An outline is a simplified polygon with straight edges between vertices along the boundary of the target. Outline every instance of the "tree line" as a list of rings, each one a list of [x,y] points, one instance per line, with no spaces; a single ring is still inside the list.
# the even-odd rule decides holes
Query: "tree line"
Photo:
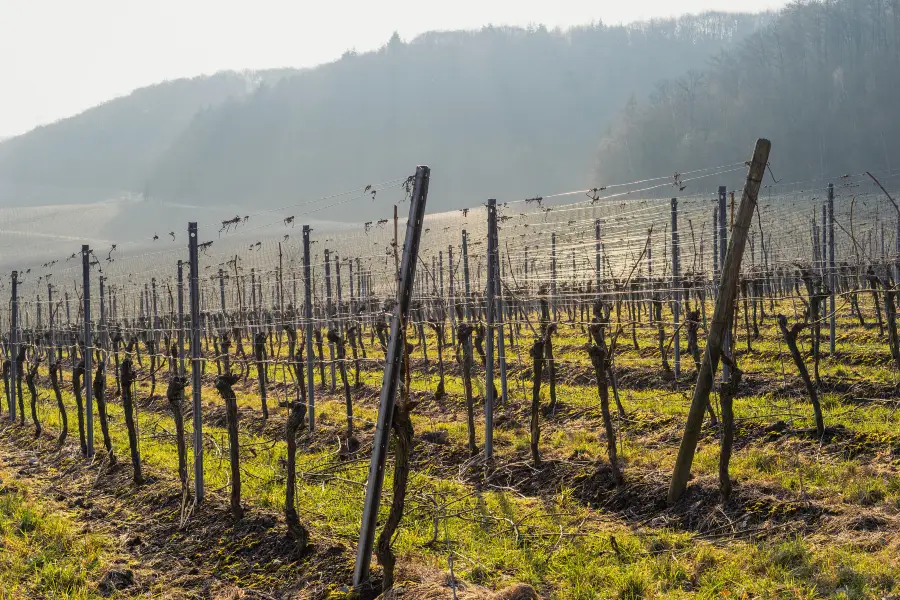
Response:
[[[696,166],[706,167],[742,159],[746,140],[764,132],[778,149],[772,165],[774,175],[787,181],[805,181],[837,172],[857,173],[869,170],[890,170],[896,167],[900,144],[900,125],[895,116],[900,97],[900,0],[815,1],[791,4],[777,18],[730,50],[713,57],[707,69],[685,71],[682,75],[660,81],[646,100],[630,99],[621,114],[600,141],[596,166],[596,181],[602,185],[683,171]]]

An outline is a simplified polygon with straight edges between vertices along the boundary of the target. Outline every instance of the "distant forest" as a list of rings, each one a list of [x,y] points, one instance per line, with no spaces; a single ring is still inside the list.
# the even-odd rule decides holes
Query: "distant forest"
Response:
[[[655,81],[706,65],[712,56],[736,45],[771,19],[771,15],[709,13],[621,26],[592,25],[562,31],[489,27],[473,32],[430,32],[404,44],[396,35],[380,50],[362,54],[348,52],[340,60],[310,70],[222,74],[156,85],[0,144],[0,204],[18,204],[27,193],[41,201],[64,202],[105,191],[128,190],[150,199],[197,205],[278,206],[409,175],[417,164],[430,164],[434,170],[430,210],[439,210],[477,203],[492,195],[501,198],[529,196],[585,187],[593,178],[598,141],[628,100],[652,92]],[[360,206],[353,219],[371,218],[378,207]]]
[[[739,47],[713,58],[707,69],[693,70],[658,83],[649,98],[631,101],[600,142],[595,180],[600,184],[634,180],[746,159],[757,136],[768,136],[773,142],[772,170],[778,178],[793,182],[868,170],[890,170],[900,167],[900,0],[843,0],[793,4],[779,14],[777,19],[740,43]]]

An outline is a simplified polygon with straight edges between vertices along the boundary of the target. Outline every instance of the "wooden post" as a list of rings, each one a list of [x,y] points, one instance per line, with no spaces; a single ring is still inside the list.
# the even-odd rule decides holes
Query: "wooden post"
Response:
[[[679,500],[685,491],[698,441],[715,371],[721,357],[724,338],[732,317],[741,262],[760,187],[765,171],[772,143],[765,139],[759,139],[756,144],[738,211],[731,241],[723,264],[719,295],[717,299],[703,360],[696,384],[688,417],[668,493],[668,502],[673,503]]]
[[[369,579],[369,570],[384,478],[388,445],[393,421],[395,396],[400,382],[401,361],[405,352],[405,329],[411,298],[431,170],[426,166],[419,166],[417,170],[407,226],[399,286],[397,292],[398,300],[394,309],[380,397],[376,429],[374,436],[372,455],[369,468],[359,542],[353,576],[353,586],[358,587]]]

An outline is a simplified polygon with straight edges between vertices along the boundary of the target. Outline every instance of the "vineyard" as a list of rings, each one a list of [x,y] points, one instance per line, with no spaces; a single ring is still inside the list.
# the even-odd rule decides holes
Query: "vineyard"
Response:
[[[875,171],[793,183],[776,180],[768,142],[760,139],[750,160],[651,179],[523,199],[495,199],[457,212],[426,215],[431,170],[274,210],[243,213],[135,241],[68,249],[26,265],[21,247],[2,287],[3,402],[0,429],[0,540],[21,579],[0,580],[0,597],[351,598],[569,599],[679,597],[887,598],[900,593],[900,450],[898,298],[900,275],[900,212],[894,192],[900,173]],[[383,220],[329,228],[304,226],[321,208],[360,204],[384,206]],[[16,226],[42,228],[39,217]]]

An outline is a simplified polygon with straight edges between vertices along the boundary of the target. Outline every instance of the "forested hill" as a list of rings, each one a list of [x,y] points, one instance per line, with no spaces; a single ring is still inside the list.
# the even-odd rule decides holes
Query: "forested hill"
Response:
[[[523,197],[583,187],[591,180],[598,138],[631,94],[646,94],[657,79],[705,65],[711,56],[755,30],[766,15],[706,14],[621,27],[589,26],[562,32],[537,29],[486,28],[476,32],[428,33],[405,44],[395,37],[379,51],[358,55],[349,53],[337,61],[257,89],[250,98],[232,101],[198,115],[149,177],[146,189],[151,198],[189,203],[281,206],[407,175],[419,164],[429,164],[434,170],[429,210],[448,209],[484,201],[488,197]],[[353,219],[372,218],[377,207],[355,206]],[[319,213],[319,217],[347,219],[346,210],[338,214]]]
[[[114,99],[70,118],[37,128],[26,134],[0,142],[0,205],[39,203],[60,203],[105,200],[104,196],[116,190],[139,192],[143,189],[148,173],[199,112],[212,109],[229,98],[239,98],[250,94],[260,82],[273,81],[293,71],[274,70],[249,73],[224,72],[215,75],[175,80],[139,89],[126,96]]]
[[[764,135],[773,141],[772,169],[776,176],[787,181],[802,181],[849,172],[900,168],[900,0],[843,0],[790,5],[772,22],[732,50],[715,59],[709,67],[660,82],[648,100],[630,103],[600,143],[595,179],[602,184],[643,179],[748,158],[754,139]]]

